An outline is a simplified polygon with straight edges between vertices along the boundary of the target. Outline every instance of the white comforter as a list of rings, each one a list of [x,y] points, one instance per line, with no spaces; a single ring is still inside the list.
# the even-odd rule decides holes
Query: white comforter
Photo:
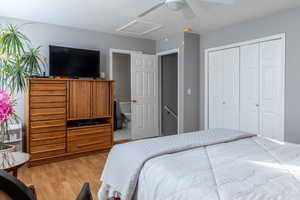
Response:
[[[137,200],[188,200],[193,199],[202,200],[287,200],[300,199],[300,167],[300,149],[299,145],[286,144],[275,142],[248,134],[234,131],[222,130],[215,130],[208,132],[189,133],[183,136],[176,136],[147,140],[140,142],[117,146],[110,154],[102,178],[103,183],[99,195],[101,200],[106,200],[112,193],[117,191],[121,195],[122,200],[133,199],[133,194]],[[132,152],[133,157],[128,157],[128,152]]]
[[[201,200],[300,200],[300,146],[275,142],[259,137],[254,137],[227,143],[220,144],[162,156],[149,160],[144,166],[140,174],[136,195],[138,200],[190,200],[194,199]]]

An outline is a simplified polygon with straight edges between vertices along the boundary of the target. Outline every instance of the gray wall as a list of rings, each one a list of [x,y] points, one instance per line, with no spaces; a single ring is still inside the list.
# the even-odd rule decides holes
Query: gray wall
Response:
[[[18,25],[30,23],[22,27],[23,32],[28,36],[34,46],[43,46],[42,50],[42,54],[47,57],[49,54],[48,45],[55,45],[79,48],[101,50],[101,71],[108,72],[109,67],[109,48],[124,49],[129,50],[140,51],[151,54],[156,54],[156,45],[154,40],[139,39],[128,37],[120,36],[111,34],[85,30],[61,26],[46,24],[30,22],[22,20],[0,17],[0,24],[4,25],[9,23]],[[17,109],[19,116],[23,116],[24,108],[24,104],[23,97],[19,97]],[[48,67],[45,71],[48,72]]]
[[[167,40],[165,39],[158,40],[156,43],[156,51],[157,53],[169,50],[178,48],[183,47],[184,39],[184,33],[179,33],[172,35],[167,38]]]
[[[285,12],[241,24],[230,26],[220,30],[201,35],[200,42],[200,49],[201,55],[200,59],[201,63],[200,68],[200,99],[201,107],[200,111],[201,115],[201,129],[204,128],[204,56],[204,49],[244,41],[264,37],[282,33],[286,33],[286,52],[285,97],[285,140],[291,142],[300,143],[300,131],[299,127],[300,109],[299,103],[300,99],[299,84],[300,86],[300,38],[300,8],[295,9],[292,9]]]
[[[199,108],[200,110],[199,101],[199,53],[199,45],[200,37],[198,34],[190,33],[184,33],[184,89],[185,93],[184,106],[184,128],[185,132],[189,132],[199,130]],[[187,92],[189,88],[192,94],[188,95]]]
[[[157,53],[169,50],[178,48],[180,51],[179,57],[178,57],[180,65],[179,66],[179,94],[180,98],[178,103],[179,103],[179,112],[182,116],[179,123],[179,130],[182,132],[187,132],[194,131],[199,129],[199,93],[199,45],[200,39],[198,34],[190,33],[179,33],[172,36],[168,37],[168,40],[160,40],[156,42],[156,49]],[[188,96],[187,91],[189,87],[193,93]]]
[[[130,55],[126,54],[113,53],[113,78],[116,82],[115,83],[115,92],[117,99],[121,102],[130,102],[131,100],[131,66]]]

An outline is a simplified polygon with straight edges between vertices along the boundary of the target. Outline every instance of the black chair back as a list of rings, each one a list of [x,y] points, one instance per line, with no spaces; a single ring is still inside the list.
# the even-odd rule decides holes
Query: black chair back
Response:
[[[37,200],[35,196],[31,190],[23,183],[13,176],[9,174],[2,170],[0,170],[0,191],[4,192],[7,195],[12,199],[15,200]]]
[[[90,189],[90,187],[88,183],[85,183],[81,191],[76,200],[91,200],[93,199],[92,196]]]

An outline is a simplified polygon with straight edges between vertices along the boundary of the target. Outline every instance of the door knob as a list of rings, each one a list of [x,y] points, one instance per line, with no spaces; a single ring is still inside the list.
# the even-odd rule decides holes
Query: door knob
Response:
[[[130,102],[134,103],[137,103],[137,100],[133,100]]]
[[[256,107],[259,107],[261,105],[257,104],[256,103]]]
[[[223,100],[222,104],[226,104],[225,100],[224,102]]]

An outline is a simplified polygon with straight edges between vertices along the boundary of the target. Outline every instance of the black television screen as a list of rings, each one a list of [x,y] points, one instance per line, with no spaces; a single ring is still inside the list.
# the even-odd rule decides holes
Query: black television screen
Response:
[[[88,50],[78,49],[63,47],[53,46],[49,46],[50,56],[49,61],[50,59],[50,76],[56,76],[79,77],[84,77],[99,78],[100,74],[99,75],[100,67],[100,51]]]

